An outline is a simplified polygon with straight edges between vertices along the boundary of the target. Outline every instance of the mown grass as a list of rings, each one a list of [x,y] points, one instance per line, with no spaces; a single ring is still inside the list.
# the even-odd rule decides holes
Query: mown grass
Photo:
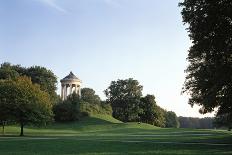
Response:
[[[109,116],[96,115],[77,122],[62,124],[56,123],[43,128],[27,127],[25,130],[26,137],[18,137],[19,131],[19,127],[13,126],[6,127],[7,135],[0,137],[0,154],[7,155],[16,155],[20,154],[25,155],[48,155],[52,154],[63,155],[72,155],[76,154],[85,155],[104,155],[138,154],[170,155],[228,155],[232,154],[232,136],[231,132],[219,130],[206,130],[184,129],[165,129],[142,123],[123,123]]]

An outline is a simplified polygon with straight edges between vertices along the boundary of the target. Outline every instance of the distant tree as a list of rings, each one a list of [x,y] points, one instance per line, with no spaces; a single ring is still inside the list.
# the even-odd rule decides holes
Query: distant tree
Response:
[[[165,110],[159,106],[157,104],[155,109],[156,117],[155,118],[157,119],[154,119],[154,124],[153,125],[161,127],[165,127],[165,122],[166,122],[165,118],[166,110]]]
[[[178,128],[179,127],[179,123],[178,118],[175,113],[176,112],[168,111],[165,113],[165,127],[172,128]]]
[[[107,98],[107,102],[111,104],[113,112],[113,117],[125,122],[132,121],[137,121],[139,118],[139,114],[141,110],[139,106],[140,102],[140,99],[142,95],[142,87],[137,80],[135,80],[131,78],[124,80],[122,80],[112,81],[109,87],[104,91]]]
[[[178,118],[178,119],[180,123],[180,128],[191,128],[206,129],[212,129],[214,127],[213,122],[214,118],[207,117],[203,118],[191,117],[185,117],[181,116],[179,117]]]
[[[79,95],[75,94],[77,93],[72,93],[74,94],[69,95],[67,99],[67,100],[62,101],[53,107],[53,111],[55,115],[55,121],[60,122],[64,122],[75,121],[80,119],[80,102]]]
[[[199,124],[200,124],[200,128],[205,129],[211,129],[215,127],[214,123],[213,125],[214,119],[215,118],[209,117],[204,117],[206,118],[201,118]]]
[[[159,118],[156,118],[157,116],[155,112],[156,105],[155,96],[153,95],[146,95],[146,96],[141,98],[140,107],[142,110],[139,116],[140,116],[140,121],[144,122],[145,123],[154,124],[154,120]]]
[[[101,100],[99,96],[95,94],[95,91],[93,89],[89,88],[82,88],[81,91],[81,98],[82,100],[91,104],[100,104],[101,102]]]
[[[186,71],[187,75],[183,90],[190,95],[189,103],[192,107],[195,104],[202,106],[200,112],[204,114],[208,112],[212,112],[215,108],[218,108],[218,115],[221,116],[228,115],[227,120],[228,122],[232,122],[232,100],[231,96],[232,92],[232,23],[231,25],[232,17],[232,0],[185,0],[179,4],[182,8],[182,13],[183,21],[188,27],[189,36],[192,41],[192,45],[189,50],[188,57],[189,65]]]
[[[220,114],[222,115],[217,115],[215,118],[214,122],[213,122],[216,127],[227,127],[229,132],[230,130],[231,132],[232,126],[232,122],[230,121],[232,118],[229,118],[232,116],[229,114]]]
[[[12,120],[20,124],[21,128],[20,136],[24,135],[23,129],[26,124],[30,124],[39,125],[44,124],[49,121],[51,121],[53,116],[52,111],[52,105],[49,96],[46,92],[40,90],[40,89],[39,85],[33,85],[30,79],[26,77],[20,77],[15,80],[1,80],[0,85],[0,112],[6,111],[5,115],[4,113],[3,113],[5,117],[5,121]]]
[[[164,110],[156,104],[155,97],[154,95],[146,95],[146,96],[141,98],[140,103],[140,107],[141,111],[139,115],[140,117],[140,121],[157,126],[164,127],[165,125],[165,110]]]

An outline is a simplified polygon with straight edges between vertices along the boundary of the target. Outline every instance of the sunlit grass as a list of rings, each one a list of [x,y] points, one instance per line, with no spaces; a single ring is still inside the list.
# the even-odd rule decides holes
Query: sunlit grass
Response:
[[[135,154],[184,155],[205,155],[232,154],[232,136],[231,132],[219,130],[205,130],[183,129],[167,129],[155,127],[147,124],[134,122],[135,123],[123,123],[109,116],[96,115],[74,123],[55,123],[42,128],[30,127],[25,127],[25,137],[19,137],[19,127],[15,126],[10,126],[6,127],[6,136],[0,137],[0,154],[9,155],[15,154],[36,155],[46,155],[51,154],[64,155],[72,155],[76,154],[87,155],[108,155]]]

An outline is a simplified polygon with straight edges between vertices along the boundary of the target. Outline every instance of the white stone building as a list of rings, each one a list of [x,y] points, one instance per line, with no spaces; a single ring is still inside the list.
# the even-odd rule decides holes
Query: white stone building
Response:
[[[81,98],[81,87],[82,81],[71,72],[70,73],[70,74],[64,78],[60,80],[61,84],[61,96],[62,100],[66,100],[69,95],[75,92],[77,95],[78,93]]]

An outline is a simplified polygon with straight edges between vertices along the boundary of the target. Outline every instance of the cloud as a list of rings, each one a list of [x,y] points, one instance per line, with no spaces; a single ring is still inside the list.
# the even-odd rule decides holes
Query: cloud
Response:
[[[38,1],[54,9],[55,9],[60,12],[64,13],[68,13],[67,10],[66,10],[58,5],[56,1],[58,0],[36,0]]]

